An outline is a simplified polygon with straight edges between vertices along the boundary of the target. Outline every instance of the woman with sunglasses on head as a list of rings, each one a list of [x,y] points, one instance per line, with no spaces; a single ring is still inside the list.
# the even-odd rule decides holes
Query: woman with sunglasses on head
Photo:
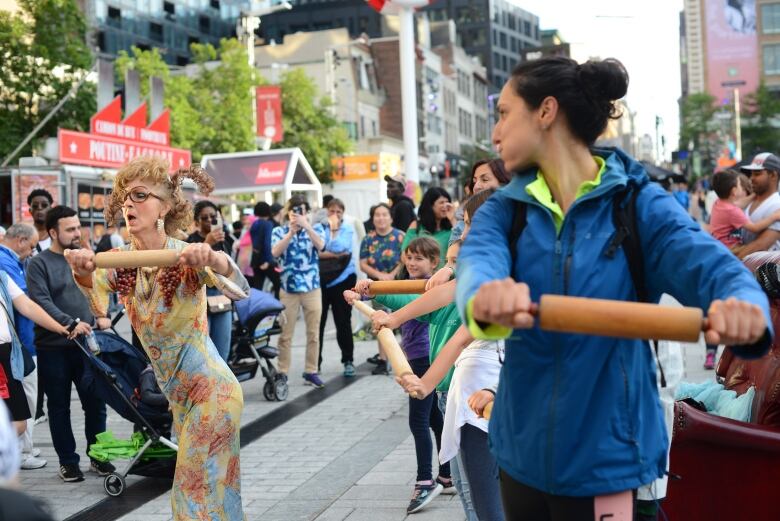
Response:
[[[608,518],[612,505],[633,513],[635,490],[666,474],[667,434],[656,383],[656,367],[651,348],[641,340],[547,332],[539,328],[530,306],[544,293],[626,301],[644,300],[655,303],[665,292],[684,304],[707,310],[709,329],[704,333],[708,343],[732,345],[740,357],[761,357],[772,342],[768,300],[748,270],[720,244],[702,230],[660,186],[650,182],[643,166],[617,148],[592,148],[610,120],[620,116],[614,101],[626,95],[629,76],[620,62],[611,59],[580,64],[566,57],[550,57],[519,64],[502,90],[497,104],[498,120],[491,137],[508,171],[516,172],[510,184],[489,198],[474,218],[458,258],[457,301],[464,322],[476,339],[506,339],[505,356],[489,427],[490,449],[497,459],[504,512],[507,519],[586,521]],[[612,220],[620,210],[635,222],[634,233]],[[631,275],[639,258],[644,263],[636,278]],[[638,244],[642,257],[632,256],[633,245]]]
[[[215,185],[207,173],[195,165],[169,175],[168,162],[156,157],[138,157],[119,170],[105,212],[107,222],[112,223],[120,208],[132,240],[122,251],[172,249],[179,253],[179,264],[167,268],[96,269],[94,252],[82,249],[69,252],[68,259],[77,280],[97,316],[105,316],[109,292],[118,291],[132,324],[150,360],[158,382],[170,404],[179,448],[171,499],[174,521],[201,519],[235,521],[244,519],[240,491],[240,448],[239,431],[243,400],[241,387],[209,338],[206,316],[206,286],[218,288],[232,300],[244,298],[249,289],[248,283],[228,255],[214,250],[206,243],[187,243],[173,239],[168,235],[191,219],[191,206],[182,193],[181,183],[184,177],[191,178],[202,192],[209,193]]]
[[[209,327],[209,335],[222,359],[227,361],[230,353],[232,319],[231,306],[228,298],[223,295],[217,287],[208,287],[207,292],[207,315]],[[207,200],[202,200],[195,204],[193,212],[197,229],[187,237],[186,242],[191,243],[206,243],[215,251],[231,254],[221,222],[218,206]]]

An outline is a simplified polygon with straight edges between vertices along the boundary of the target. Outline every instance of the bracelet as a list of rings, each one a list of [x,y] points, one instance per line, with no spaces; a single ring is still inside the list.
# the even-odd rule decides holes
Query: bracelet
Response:
[[[486,391],[490,393],[495,397],[496,395],[496,391],[490,388],[484,388],[480,390],[482,390]]]
[[[455,271],[454,267],[447,265],[446,265],[442,268],[446,268],[450,270],[454,276],[455,273]]]

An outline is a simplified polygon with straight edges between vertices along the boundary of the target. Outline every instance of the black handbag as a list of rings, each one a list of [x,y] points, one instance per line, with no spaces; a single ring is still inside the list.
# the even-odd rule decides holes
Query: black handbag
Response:
[[[320,278],[321,286],[325,287],[337,279],[346,268],[351,261],[351,254],[347,255],[324,259],[320,258],[319,262]]]

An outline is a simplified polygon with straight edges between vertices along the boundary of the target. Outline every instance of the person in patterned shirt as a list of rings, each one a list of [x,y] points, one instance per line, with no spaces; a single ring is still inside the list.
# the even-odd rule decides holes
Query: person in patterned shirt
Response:
[[[393,227],[391,207],[383,202],[371,207],[370,218],[373,228],[361,241],[360,254],[360,269],[372,280],[394,280],[401,268],[401,246],[405,236],[404,232]],[[388,368],[385,355],[378,343],[378,353],[366,360],[378,366],[372,370],[372,374],[379,375],[388,375]]]
[[[280,300],[285,307],[284,313],[286,320],[283,325],[278,345],[279,353],[279,373],[276,377],[286,380],[290,365],[291,353],[291,343],[299,308],[303,307],[307,335],[305,369],[303,375],[305,382],[320,389],[325,386],[318,374],[319,340],[319,331],[322,307],[319,267],[319,254],[325,246],[325,229],[319,224],[312,225],[309,218],[310,206],[302,196],[297,195],[290,198],[286,206],[288,222],[274,229],[272,233],[272,255],[277,259],[282,270]]]
[[[371,280],[393,280],[400,269],[401,246],[405,233],[393,227],[390,207],[385,202],[372,207],[370,214],[374,229],[363,238],[360,249],[360,268]]]

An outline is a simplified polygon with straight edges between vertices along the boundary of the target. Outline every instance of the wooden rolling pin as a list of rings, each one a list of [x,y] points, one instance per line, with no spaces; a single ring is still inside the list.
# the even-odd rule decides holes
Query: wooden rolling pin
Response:
[[[549,331],[627,338],[667,340],[690,342],[697,342],[702,331],[707,329],[707,322],[703,318],[703,311],[696,308],[663,306],[652,304],[555,295],[543,295],[535,314],[539,317],[540,328]]]
[[[95,255],[95,263],[97,268],[129,268],[152,267],[165,267],[174,265],[178,262],[179,254],[177,250],[171,249],[165,249],[163,250],[121,251],[111,252],[103,252]]]
[[[391,330],[387,328],[382,328],[377,335],[378,340],[388,358],[388,360],[392,366],[394,371],[397,376],[404,376],[413,373],[404,353]],[[361,301],[357,300],[353,302],[353,306],[366,316],[370,318],[374,311],[369,305]]]
[[[369,292],[370,296],[393,294],[421,294],[425,292],[426,280],[420,279],[418,280],[402,280],[380,281],[372,281],[369,287]]]

